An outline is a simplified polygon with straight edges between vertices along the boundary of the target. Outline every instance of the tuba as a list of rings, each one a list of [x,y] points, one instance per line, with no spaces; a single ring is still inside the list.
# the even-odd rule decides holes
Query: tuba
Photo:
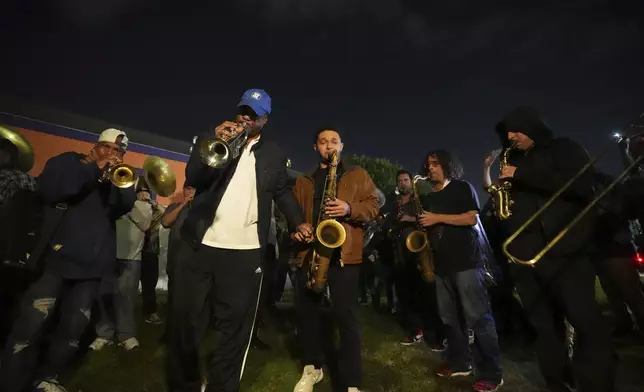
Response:
[[[405,239],[405,245],[408,250],[413,253],[419,253],[418,267],[422,274],[425,281],[429,282],[434,279],[434,267],[430,245],[426,230],[422,229],[416,229],[407,235]],[[420,202],[417,184],[418,181],[427,179],[428,178],[416,174],[412,181],[412,187],[415,211],[417,219],[425,212]]]
[[[486,190],[492,195],[495,213],[498,219],[505,220],[509,218],[512,215],[511,206],[513,202],[511,199],[510,192],[512,184],[509,180],[505,180],[499,184],[493,184]],[[513,148],[513,145],[504,149],[501,155],[500,164],[501,169],[508,165],[508,161],[509,155]]]
[[[0,139],[6,139],[14,145],[18,151],[18,162],[17,169],[25,173],[29,172],[32,168],[34,164],[34,154],[33,149],[29,141],[16,131],[0,125]]]
[[[309,263],[307,275],[307,287],[316,292],[321,292],[325,288],[328,277],[327,275],[331,260],[333,249],[340,247],[346,241],[346,230],[337,220],[327,217],[324,213],[324,205],[327,200],[336,199],[337,177],[337,168],[339,161],[339,154],[335,150],[330,157],[329,169],[325,184],[325,191],[322,199],[318,221],[315,233],[317,244],[314,245],[313,253]]]
[[[226,139],[222,138],[206,139],[200,143],[200,155],[203,162],[206,165],[213,168],[221,168],[225,167],[233,160],[239,156],[241,150],[247,141],[249,132],[249,128],[244,122],[242,131]]]

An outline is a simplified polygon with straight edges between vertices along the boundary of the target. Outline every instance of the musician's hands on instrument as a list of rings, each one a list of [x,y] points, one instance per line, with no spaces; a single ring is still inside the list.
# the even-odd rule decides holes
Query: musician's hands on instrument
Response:
[[[331,218],[338,218],[346,216],[350,214],[351,210],[350,205],[346,202],[339,199],[335,199],[331,200],[326,200],[325,207],[324,211],[327,216]]]
[[[107,155],[109,156],[98,157],[94,159],[93,160],[100,169],[106,169],[107,166],[113,166],[122,163],[122,158],[118,156],[114,155]],[[90,154],[90,160],[92,159]]]
[[[194,200],[195,192],[196,190],[197,189],[189,187],[191,188],[187,188],[184,192],[184,198],[182,203],[184,204],[184,205],[189,203]]]
[[[313,225],[306,223],[302,223],[297,227],[295,232],[291,234],[291,238],[296,241],[301,242],[310,242],[314,239],[313,230]]]
[[[506,166],[501,169],[501,170],[499,178],[501,179],[508,178],[513,178],[516,170],[516,167],[512,166]]]
[[[226,140],[234,136],[239,133],[243,130],[243,125],[232,121],[225,121],[221,124],[215,128],[215,133],[216,137]]]
[[[423,227],[427,227],[432,226],[436,224],[441,223],[438,217],[438,214],[433,213],[425,211],[419,218],[419,222]]]
[[[492,153],[488,153],[485,158],[483,166],[485,167],[483,168],[490,168],[495,161],[496,159],[496,155],[495,157]]]

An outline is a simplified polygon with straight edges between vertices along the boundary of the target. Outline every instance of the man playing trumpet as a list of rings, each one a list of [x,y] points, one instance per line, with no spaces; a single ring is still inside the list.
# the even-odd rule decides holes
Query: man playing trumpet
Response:
[[[312,174],[297,178],[294,190],[297,201],[302,206],[307,223],[321,222],[326,219],[339,221],[345,234],[344,243],[334,249],[323,249],[317,237],[296,233],[291,238],[303,243],[317,242],[313,246],[320,251],[320,256],[328,258],[328,280],[334,313],[338,322],[341,341],[340,354],[341,384],[350,392],[358,392],[362,381],[361,344],[361,334],[356,312],[359,289],[359,279],[364,237],[363,224],[375,218],[379,210],[378,199],[373,181],[364,169],[354,166],[347,166],[339,159],[343,146],[339,132],[332,128],[322,128],[315,133],[313,147],[320,157],[319,166]],[[320,306],[323,296],[319,289],[324,289],[324,282],[311,282],[310,262],[317,262],[311,259],[312,252],[305,250],[295,258],[299,268],[297,273],[295,302],[299,345],[304,366],[302,377],[294,388],[294,392],[312,392],[314,385],[323,379],[322,360],[321,311]],[[337,194],[337,198],[325,198],[328,192]],[[317,292],[308,288],[312,284],[317,286]],[[328,175],[332,168],[335,173],[334,179]],[[336,185],[336,189],[329,189],[328,183]]]
[[[285,157],[278,146],[261,133],[271,111],[271,100],[264,90],[252,89],[245,92],[238,105],[236,122],[225,122],[198,138],[186,168],[186,185],[197,189],[181,229],[181,239],[172,253],[176,260],[173,281],[173,296],[168,328],[169,391],[199,391],[202,384],[199,361],[199,347],[208,318],[213,308],[221,335],[212,357],[205,391],[211,392],[237,392],[253,329],[261,289],[263,253],[268,240],[273,199],[293,228],[301,235],[310,236],[311,226],[304,223],[301,209],[288,185]],[[223,146],[224,142],[228,152],[224,154],[199,147],[213,145]],[[247,137],[245,142],[237,146],[237,150],[231,145],[238,135]]]
[[[101,279],[115,267],[116,255],[115,220],[131,210],[136,199],[134,186],[119,188],[105,180],[104,174],[109,168],[122,162],[128,142],[126,133],[115,129],[108,129],[102,132],[97,143],[87,156],[70,151],[51,158],[38,178],[38,191],[46,204],[47,216],[53,216],[58,211],[66,208],[43,254],[42,261],[43,273],[29,288],[25,294],[19,316],[8,339],[3,356],[0,389],[4,392],[20,392],[31,380],[37,391],[65,391],[57,382],[57,376],[73,357],[77,350],[80,337],[90,320],[92,305],[96,297]],[[55,336],[45,360],[34,373],[31,365],[38,352],[39,334],[47,320],[53,315],[55,308],[59,308],[61,313]]]

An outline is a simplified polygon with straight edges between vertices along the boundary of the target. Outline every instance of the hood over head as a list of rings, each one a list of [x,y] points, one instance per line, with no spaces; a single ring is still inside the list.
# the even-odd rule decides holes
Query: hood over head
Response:
[[[513,109],[505,115],[503,121],[497,125],[497,132],[498,134],[501,123],[505,130],[506,138],[507,140],[507,132],[510,131],[523,133],[532,139],[536,145],[541,145],[546,143],[553,138],[553,133],[539,113],[534,107],[528,106],[520,106]]]

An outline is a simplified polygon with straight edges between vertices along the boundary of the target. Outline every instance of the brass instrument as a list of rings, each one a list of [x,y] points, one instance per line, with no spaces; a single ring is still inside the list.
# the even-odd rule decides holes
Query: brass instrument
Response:
[[[494,204],[495,214],[498,219],[505,220],[509,218],[512,215],[511,206],[513,202],[511,198],[511,190],[512,184],[509,180],[505,180],[499,184],[493,184],[486,190],[492,195]],[[504,149],[501,155],[500,164],[500,169],[502,169],[508,165],[508,160],[510,152],[513,150],[514,146],[511,146]]]
[[[307,275],[307,287],[317,292],[321,292],[325,288],[327,280],[327,275],[333,251],[332,250],[341,246],[346,241],[346,231],[342,225],[336,220],[328,217],[324,212],[325,204],[327,200],[332,200],[336,198],[337,178],[337,166],[339,162],[339,154],[335,150],[330,157],[329,169],[325,184],[325,192],[322,198],[320,209],[320,213],[315,233],[317,244],[314,245],[312,257],[310,258]]]
[[[153,192],[162,197],[168,197],[175,193],[176,189],[176,176],[172,171],[168,163],[158,157],[151,157],[146,158],[143,165],[144,177],[146,182]]]
[[[406,248],[412,253],[416,253],[420,252],[428,246],[428,241],[426,231],[417,228],[406,236],[405,241]],[[418,219],[424,212],[424,211],[420,202],[416,183],[420,180],[425,180],[428,178],[417,175],[413,177],[412,186],[415,212]]]
[[[163,159],[156,157],[148,157],[144,162],[143,169],[145,181],[153,192],[163,197],[171,196],[176,191],[176,177],[170,169],[168,164]],[[134,167],[123,163],[115,165],[107,165],[98,181],[103,182],[109,181],[118,188],[128,188],[136,184],[139,177]]]
[[[528,260],[522,260],[508,252],[508,247],[526,228],[543,214],[550,206],[557,199],[578,179],[593,167],[594,163],[612,146],[612,143],[605,148],[590,159],[588,163],[571,178],[537,211],[525,222],[509,237],[505,241],[502,246],[503,253],[511,262],[534,267],[545,255],[548,251],[554,247],[569,231],[576,224],[604,197],[619,183],[643,160],[644,154],[635,159],[606,187],[587,205],[551,240],[532,258]],[[643,128],[643,124],[633,124],[628,128]],[[644,113],[639,116],[639,121],[644,121]],[[630,136],[632,138],[642,134],[642,131]]]
[[[12,143],[18,149],[18,163],[17,168],[24,173],[30,171],[34,164],[34,153],[31,144],[19,133],[4,126],[0,126],[0,139],[5,139]]]
[[[106,165],[99,180],[102,183],[109,181],[116,187],[121,188],[128,188],[135,185],[138,179],[138,175],[133,167],[123,163],[115,165]]]
[[[223,138],[205,139],[200,144],[200,155],[204,164],[210,167],[217,168],[221,168],[225,167],[233,160],[239,156],[241,150],[248,139],[249,127],[245,124],[240,124],[243,126],[243,130],[229,138],[225,139]]]
[[[423,228],[421,229],[417,229],[408,234],[405,239],[406,248],[411,252],[415,253],[419,253],[418,267],[423,276],[424,280],[428,282],[434,280],[434,268],[433,257],[429,241],[426,230]],[[415,211],[417,219],[425,212],[420,202],[419,194],[417,186],[417,182],[428,178],[419,175],[415,175],[412,181],[412,186]]]
[[[149,229],[150,232],[157,230],[159,228],[164,212],[161,208],[150,200],[147,200],[150,204],[152,208],[153,212],[151,223]]]

